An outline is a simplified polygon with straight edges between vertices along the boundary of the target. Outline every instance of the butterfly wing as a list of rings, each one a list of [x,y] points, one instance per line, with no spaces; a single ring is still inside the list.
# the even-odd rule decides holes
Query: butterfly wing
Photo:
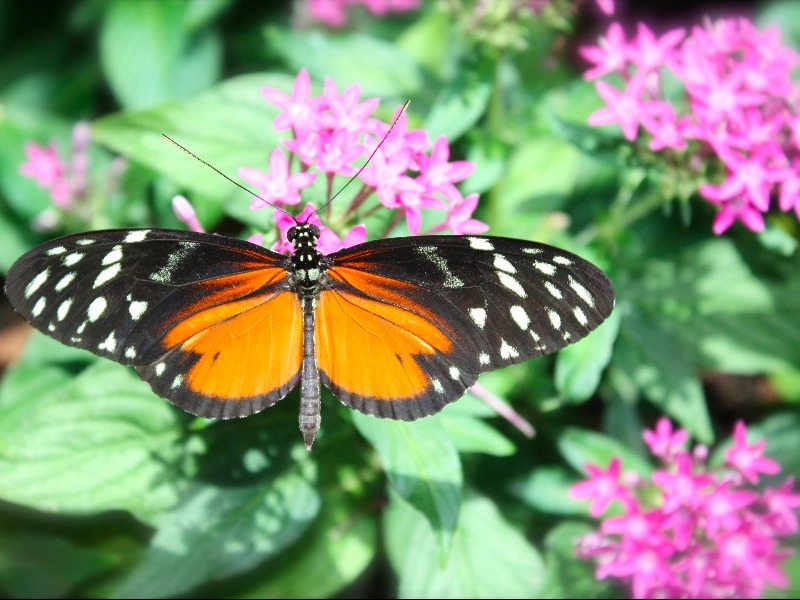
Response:
[[[578,256],[548,245],[506,238],[453,236],[425,236],[372,241],[328,256],[327,280],[318,302],[316,333],[317,358],[323,381],[344,404],[367,414],[410,421],[436,412],[460,396],[485,372],[555,351],[586,336],[609,315],[615,302],[612,284],[601,270]]]
[[[289,286],[288,258],[246,242],[209,234],[168,230],[127,229],[90,232],[56,239],[28,252],[9,269],[5,291],[18,312],[34,326],[65,343],[135,367],[156,393],[191,413],[212,418],[245,417],[275,403],[293,388],[300,377],[302,322],[299,301]]]

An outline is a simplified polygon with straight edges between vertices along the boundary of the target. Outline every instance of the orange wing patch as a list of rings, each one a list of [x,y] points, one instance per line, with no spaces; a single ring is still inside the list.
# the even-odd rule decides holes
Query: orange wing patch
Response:
[[[230,400],[242,399],[269,393],[288,387],[300,369],[302,354],[302,321],[299,301],[293,292],[282,292],[269,297],[259,296],[211,307],[190,317],[171,330],[165,339],[170,344],[182,338],[181,349],[199,356],[187,374],[185,382],[189,389],[197,394]],[[200,331],[186,338],[186,334],[196,329]]]
[[[400,306],[410,304],[402,289],[413,285],[371,273],[336,267],[327,273],[334,281],[347,284],[322,291],[318,302],[315,339],[318,365],[324,381],[345,404],[364,412],[397,418],[414,418],[435,412],[442,406],[426,406],[436,385],[424,365],[450,353],[453,347],[453,335],[429,307],[415,306],[411,309]],[[398,406],[405,403],[409,404],[404,409]],[[409,410],[412,416],[404,416]]]

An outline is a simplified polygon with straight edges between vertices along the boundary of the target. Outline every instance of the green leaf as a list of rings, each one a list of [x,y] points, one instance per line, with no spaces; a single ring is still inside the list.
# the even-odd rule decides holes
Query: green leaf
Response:
[[[556,357],[555,370],[555,385],[560,395],[571,402],[577,403],[585,401],[595,393],[599,384],[603,371],[611,359],[612,351],[619,329],[621,318],[621,311],[614,311],[602,325],[584,339],[561,350]]]
[[[190,31],[186,25],[187,4],[186,0],[172,0],[168,2],[140,2],[136,0],[118,0],[107,5],[107,10],[100,34],[100,50],[102,63],[108,80],[120,103],[131,108],[140,108],[175,98],[189,98],[206,88],[218,78],[221,65],[221,44],[216,34],[209,31]]]
[[[634,310],[629,310],[624,318],[611,366],[611,379],[629,379],[655,404],[703,443],[710,443],[713,439],[713,433],[703,390],[691,357],[680,342]]]
[[[361,498],[353,498],[341,491],[335,490],[326,493],[319,516],[299,542],[276,558],[264,569],[266,578],[243,593],[233,594],[238,598],[327,598],[335,596],[364,572],[374,558],[377,548],[377,520],[375,515],[364,511]]]
[[[583,474],[586,463],[591,463],[603,469],[607,468],[612,458],[621,457],[623,469],[633,471],[643,476],[647,476],[652,470],[652,466],[629,448],[617,440],[604,435],[587,430],[569,427],[562,432],[557,441],[558,449],[567,462]]]
[[[399,577],[399,598],[535,598],[543,588],[545,573],[539,553],[521,533],[504,520],[495,504],[489,498],[473,493],[465,495],[461,517],[450,547],[444,555],[440,554],[436,536],[429,523],[396,495],[392,499],[385,518],[386,539],[407,541],[403,547],[394,547],[395,567]]]
[[[400,103],[417,96],[422,92],[423,79],[419,65],[395,44],[362,34],[343,34],[331,36],[318,31],[300,32],[294,29],[270,27],[265,33],[268,42],[274,52],[281,56],[294,73],[305,67],[313,80],[321,82],[326,77],[330,77],[336,84],[340,92],[354,84],[361,85],[361,99],[373,96],[398,99]]]
[[[145,384],[127,368],[105,361],[91,364],[74,378],[58,367],[25,362],[6,372],[0,395],[0,498],[46,511],[82,514],[115,509],[127,510],[146,521],[174,504],[178,496],[181,481],[168,464],[177,454],[176,443],[180,432],[174,408],[151,393]]]
[[[449,415],[442,415],[442,423],[447,435],[459,452],[472,453],[482,453],[497,456],[510,456],[516,452],[516,446],[509,439],[483,420],[474,416],[464,415]]]
[[[209,485],[195,485],[175,509],[162,517],[149,549],[140,562],[114,593],[116,598],[153,598],[171,596],[187,592],[205,583],[218,580],[250,569],[292,544],[307,528],[320,508],[320,497],[313,484],[317,473],[307,456],[294,452],[294,462],[268,473],[256,484],[240,486],[220,487]]]
[[[462,471],[458,454],[437,414],[411,423],[378,418],[354,412],[353,420],[360,433],[370,442],[377,452],[392,486],[397,493],[423,514],[441,537],[442,545],[447,545],[458,520],[462,483]]]
[[[97,549],[80,547],[58,536],[46,533],[31,533],[27,532],[15,534],[4,532],[0,534],[0,586],[7,597],[18,598],[54,598],[69,597],[76,586],[85,583],[118,565],[118,560],[111,553]]]
[[[469,70],[463,69],[455,80],[442,88],[437,95],[424,123],[423,129],[429,132],[431,140],[435,140],[440,136],[445,136],[448,140],[452,141],[458,138],[468,130],[473,127],[486,110],[493,88],[490,72],[482,73],[475,69]]]
[[[258,74],[234,78],[191,101],[171,102],[146,110],[119,113],[97,120],[92,127],[94,139],[132,160],[137,161],[170,178],[188,191],[219,198],[234,197],[245,207],[250,198],[220,175],[165,140],[161,134],[168,135],[223,172],[236,180],[238,167],[249,166],[266,169],[270,153],[280,142],[272,124],[279,110],[264,100],[260,94],[261,86],[270,86],[291,91],[292,80],[284,76]]]
[[[533,469],[525,476],[512,482],[511,486],[512,492],[528,506],[540,511],[553,514],[565,514],[570,515],[585,514],[585,502],[571,498],[568,494],[569,487],[579,480],[573,472],[569,472],[566,468],[558,466],[541,466]]]

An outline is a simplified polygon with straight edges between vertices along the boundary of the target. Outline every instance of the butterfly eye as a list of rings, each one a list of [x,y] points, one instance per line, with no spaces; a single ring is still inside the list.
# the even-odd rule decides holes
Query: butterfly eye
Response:
[[[295,239],[296,226],[291,226],[288,230],[287,235],[287,239],[292,243]]]
[[[309,225],[309,230],[308,228],[309,233],[314,239],[318,239],[320,236],[320,230],[316,225],[310,224]]]

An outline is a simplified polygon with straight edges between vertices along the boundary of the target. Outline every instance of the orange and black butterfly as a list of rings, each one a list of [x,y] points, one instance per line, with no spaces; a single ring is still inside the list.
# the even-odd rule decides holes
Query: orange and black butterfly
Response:
[[[479,236],[439,236],[404,237],[368,242],[324,256],[317,250],[318,227],[300,222],[288,232],[296,251],[288,257],[244,241],[218,235],[163,229],[125,229],[98,231],[62,237],[31,250],[10,267],[5,291],[18,312],[34,326],[62,342],[134,367],[155,392],[192,414],[219,419],[248,416],[276,403],[300,382],[300,428],[309,450],[320,425],[321,381],[347,406],[373,416],[410,421],[435,413],[461,396],[485,372],[553,352],[583,338],[611,313],[615,295],[607,275],[583,258],[548,245],[514,239]]]

